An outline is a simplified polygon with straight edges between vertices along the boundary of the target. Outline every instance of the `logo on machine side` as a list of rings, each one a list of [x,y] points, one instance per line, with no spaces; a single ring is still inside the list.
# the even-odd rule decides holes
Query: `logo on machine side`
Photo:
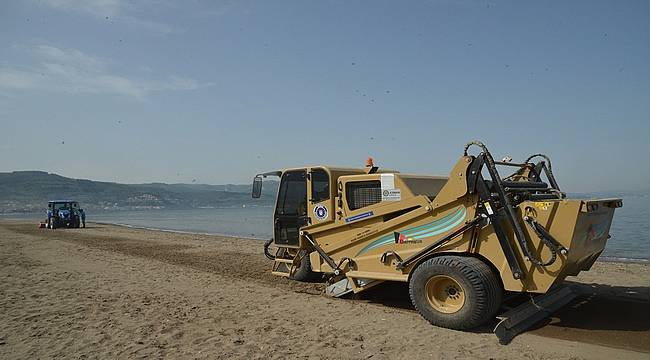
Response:
[[[319,204],[314,208],[313,212],[317,220],[321,221],[327,219],[328,215],[328,210],[326,206],[321,204]]]
[[[399,233],[390,234],[383,236],[367,245],[358,252],[357,256],[364,254],[379,247],[391,244],[398,244],[402,235],[404,238],[402,244],[409,243],[409,240],[417,241],[421,241],[426,238],[439,235],[450,231],[460,225],[466,217],[467,213],[466,209],[461,206],[450,212],[446,215],[429,223],[413,227],[403,230]]]
[[[395,244],[411,244],[422,243],[422,239],[414,239],[410,237],[408,237],[403,234],[397,233],[399,232],[394,232],[394,238]]]
[[[590,224],[587,230],[587,232],[585,236],[585,241],[590,242],[596,239],[599,239],[605,236],[605,234],[607,231],[606,223],[601,222],[601,223],[594,224]]]

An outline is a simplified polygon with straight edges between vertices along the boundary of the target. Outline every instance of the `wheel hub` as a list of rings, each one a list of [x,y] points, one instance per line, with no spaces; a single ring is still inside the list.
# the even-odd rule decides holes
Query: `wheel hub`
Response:
[[[457,281],[450,277],[445,275],[435,275],[428,280],[425,286],[427,299],[430,305],[437,311],[444,313],[454,313],[460,310],[463,306],[465,302],[465,293],[461,285]]]

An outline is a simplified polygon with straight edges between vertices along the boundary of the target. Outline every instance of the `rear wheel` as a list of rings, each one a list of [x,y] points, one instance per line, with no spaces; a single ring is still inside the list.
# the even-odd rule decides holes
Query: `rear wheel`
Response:
[[[309,282],[318,280],[320,278],[320,274],[312,271],[310,260],[310,253],[305,250],[301,250],[298,254],[300,258],[300,263],[296,269],[291,276],[292,279],[305,282]]]
[[[431,323],[438,326],[460,330],[477,327],[494,318],[501,304],[502,298],[502,288],[497,276],[487,264],[477,258],[454,256],[440,256],[426,261],[415,268],[409,282],[409,290],[412,303],[420,314]]]

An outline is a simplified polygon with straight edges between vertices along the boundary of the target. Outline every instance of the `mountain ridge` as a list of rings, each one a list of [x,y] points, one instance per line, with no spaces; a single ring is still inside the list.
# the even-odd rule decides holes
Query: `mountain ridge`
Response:
[[[65,177],[59,174],[36,170],[22,170],[10,172],[0,172],[0,213],[7,213],[41,211],[45,208],[48,200],[55,199],[73,199],[79,201],[82,207],[93,210],[113,210],[156,209],[184,209],[214,207],[227,207],[247,205],[256,206],[272,206],[278,184],[276,181],[266,181],[261,199],[251,199],[251,184],[224,184],[220,185],[152,182],[140,184],[127,184]]]

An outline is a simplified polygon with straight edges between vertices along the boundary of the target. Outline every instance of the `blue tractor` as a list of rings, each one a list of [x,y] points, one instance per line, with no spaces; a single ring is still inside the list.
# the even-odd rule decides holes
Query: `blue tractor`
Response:
[[[46,226],[51,229],[62,228],[60,227],[71,228],[79,228],[83,221],[85,228],[85,216],[82,209],[79,206],[78,202],[70,200],[58,200],[54,201],[49,201],[48,205]]]

